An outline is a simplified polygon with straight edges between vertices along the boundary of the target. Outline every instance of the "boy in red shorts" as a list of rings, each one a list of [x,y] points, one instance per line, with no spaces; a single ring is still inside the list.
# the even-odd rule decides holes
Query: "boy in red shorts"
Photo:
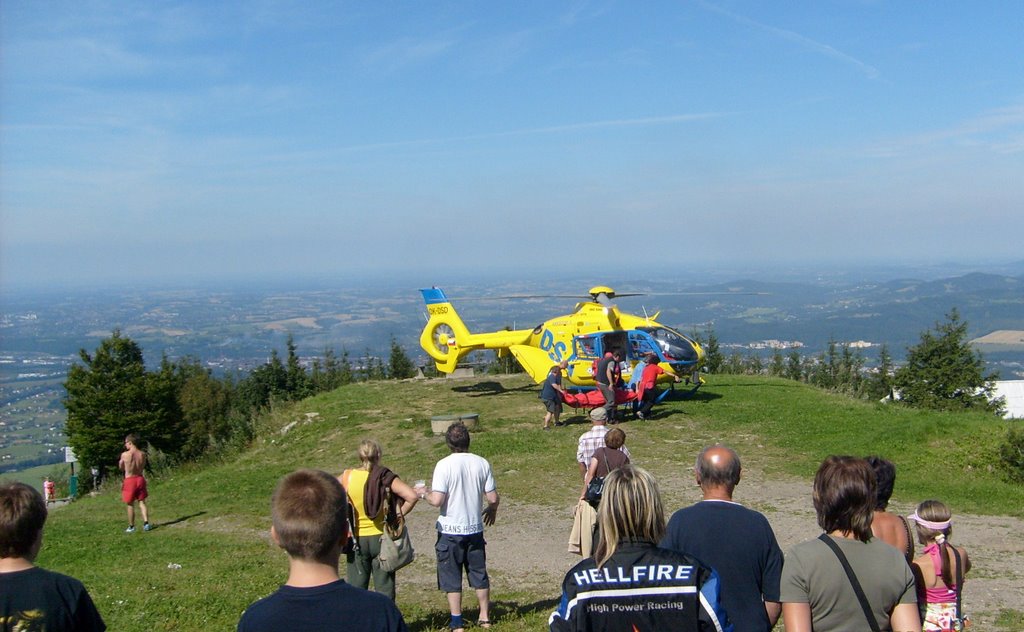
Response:
[[[145,501],[148,496],[146,481],[143,474],[147,461],[146,453],[137,447],[139,442],[138,436],[133,433],[128,435],[125,439],[125,450],[121,455],[118,466],[125,473],[125,477],[122,488],[122,500],[127,505],[128,527],[125,533],[135,533],[135,516],[134,503],[138,501],[144,523],[143,530],[148,531],[152,528],[148,520],[148,511]]]

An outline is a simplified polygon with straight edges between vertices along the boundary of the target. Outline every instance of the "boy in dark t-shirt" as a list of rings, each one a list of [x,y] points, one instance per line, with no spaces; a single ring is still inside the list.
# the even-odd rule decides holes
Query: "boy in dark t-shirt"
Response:
[[[17,482],[0,483],[0,630],[45,630],[49,632],[104,632],[106,626],[82,583],[74,578],[36,567],[34,561],[41,547],[43,527],[47,516],[46,504],[41,494],[30,486]]]
[[[304,469],[287,474],[278,484],[271,501],[272,525],[270,533],[272,540],[289,554],[288,582],[271,595],[254,603],[243,613],[237,628],[239,632],[267,632],[285,630],[292,632],[408,632],[401,614],[389,597],[352,586],[340,579],[337,570],[342,547],[347,539],[346,492],[336,478],[323,471]]]

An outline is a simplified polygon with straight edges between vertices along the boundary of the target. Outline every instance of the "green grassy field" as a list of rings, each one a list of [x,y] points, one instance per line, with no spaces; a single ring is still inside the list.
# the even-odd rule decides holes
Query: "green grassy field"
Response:
[[[299,467],[317,467],[336,473],[355,464],[354,450],[360,438],[373,436],[384,444],[385,463],[407,479],[428,478],[435,462],[448,453],[442,440],[430,433],[430,416],[471,411],[480,414],[480,429],[473,434],[472,450],[492,461],[505,503],[522,503],[559,510],[574,504],[580,486],[572,455],[583,425],[541,433],[537,387],[524,376],[357,384],[273,411],[250,449],[214,463],[189,466],[150,480],[154,532],[124,535],[124,510],[114,488],[52,512],[39,564],[78,577],[87,585],[111,630],[232,630],[247,604],[273,591],[285,578],[286,556],[269,544],[268,498],[279,476]],[[811,478],[820,460],[827,454],[883,454],[900,465],[896,499],[944,498],[958,512],[1024,517],[1024,487],[1004,482],[992,466],[1008,423],[986,415],[924,412],[852,400],[782,379],[715,375],[694,399],[666,402],[657,421],[626,424],[629,447],[657,477],[682,476],[700,445],[720,440],[735,446],[748,464],[770,476]],[[500,594],[496,630],[542,630],[560,588],[556,584],[539,590],[509,581]],[[444,629],[447,619],[443,598],[427,580],[407,583],[400,572],[398,602],[412,631]],[[998,629],[1012,630],[1024,627],[1024,612],[1007,610]],[[284,436],[279,429],[294,420],[300,423]],[[515,521],[519,517],[507,512],[498,520]],[[432,558],[429,548],[422,546],[421,557]],[[320,415],[303,424],[310,411]],[[413,513],[428,516],[431,507]],[[675,495],[667,505],[679,506]]]
[[[23,482],[32,486],[41,491],[42,491],[44,477],[50,477],[53,481],[61,480],[61,487],[58,491],[61,497],[67,492],[67,484],[64,482],[69,475],[71,465],[64,463],[55,464],[43,465],[8,473],[0,474],[0,480],[14,480]]]

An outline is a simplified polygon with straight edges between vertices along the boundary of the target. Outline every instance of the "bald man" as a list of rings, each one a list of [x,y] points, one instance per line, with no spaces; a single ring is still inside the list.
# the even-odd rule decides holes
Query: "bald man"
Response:
[[[698,456],[694,470],[697,485],[702,489],[703,500],[676,512],[670,519],[665,536],[660,546],[690,554],[714,568],[720,576],[722,604],[736,632],[766,632],[772,629],[780,615],[780,580],[784,556],[765,516],[732,501],[733,492],[741,477],[741,464],[738,456],[732,449],[722,445],[712,445],[703,449]]]

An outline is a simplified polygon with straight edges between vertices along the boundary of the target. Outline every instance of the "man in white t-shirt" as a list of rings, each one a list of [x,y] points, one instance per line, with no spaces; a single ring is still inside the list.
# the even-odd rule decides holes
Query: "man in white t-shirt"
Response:
[[[486,568],[485,544],[483,536],[484,526],[494,525],[499,499],[490,463],[482,457],[469,453],[470,435],[464,423],[457,422],[449,427],[446,433],[446,442],[452,453],[436,464],[432,481],[432,491],[418,490],[419,495],[432,505],[441,509],[437,522],[438,536],[436,546],[438,587],[447,594],[451,616],[450,629],[459,632],[465,628],[462,618],[462,577],[464,569],[470,586],[475,589],[480,609],[478,625],[489,628],[489,579]],[[482,506],[485,498],[488,506]]]

